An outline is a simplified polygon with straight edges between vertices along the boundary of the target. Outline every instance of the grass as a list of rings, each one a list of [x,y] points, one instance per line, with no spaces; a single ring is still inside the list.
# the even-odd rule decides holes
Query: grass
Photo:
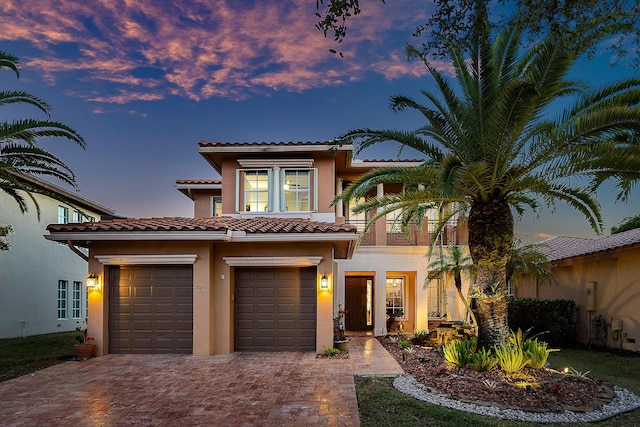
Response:
[[[358,400],[361,427],[385,426],[408,427],[428,426],[445,427],[458,427],[463,425],[508,427],[512,426],[535,425],[530,423],[499,420],[444,408],[426,403],[404,394],[395,389],[392,384],[394,378],[382,377],[356,377],[355,381]],[[640,355],[603,351],[591,351],[579,349],[568,349],[550,354],[549,360],[557,370],[569,366],[581,372],[590,371],[594,377],[616,384],[640,395]],[[640,409],[599,423],[579,424],[565,424],[572,426],[582,425],[603,427],[626,426],[640,426]]]
[[[32,336],[24,338],[0,339],[0,382],[36,371],[65,361],[73,357],[74,353],[73,347],[77,342],[75,337],[79,334],[75,331]]]

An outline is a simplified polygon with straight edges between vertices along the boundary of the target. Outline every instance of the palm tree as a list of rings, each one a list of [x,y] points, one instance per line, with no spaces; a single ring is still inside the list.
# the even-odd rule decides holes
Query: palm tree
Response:
[[[540,244],[530,244],[524,245],[516,244],[512,250],[511,256],[506,266],[506,277],[505,281],[507,284],[513,279],[516,285],[523,276],[527,276],[533,279],[538,283],[550,282],[552,277],[550,261],[546,255],[542,252]]]
[[[508,335],[506,312],[506,268],[514,243],[514,212],[523,213],[527,208],[537,210],[540,200],[552,207],[559,201],[567,203],[585,217],[596,232],[601,232],[603,223],[599,204],[595,198],[594,188],[608,178],[634,182],[640,178],[640,146],[616,141],[615,134],[640,128],[640,79],[622,80],[594,89],[581,82],[568,79],[569,69],[589,44],[590,28],[585,28],[581,39],[561,35],[551,36],[524,50],[521,42],[524,28],[514,23],[493,37],[485,16],[477,21],[475,43],[468,61],[456,46],[451,46],[450,55],[459,87],[456,91],[444,75],[423,58],[437,86],[438,92],[421,91],[430,104],[424,106],[408,96],[391,97],[392,109],[396,111],[415,110],[423,115],[427,123],[416,131],[356,129],[341,136],[338,143],[356,142],[357,153],[379,142],[394,141],[422,152],[429,159],[416,168],[387,168],[371,171],[349,185],[336,200],[357,200],[378,184],[403,183],[401,192],[370,199],[355,206],[355,212],[377,209],[372,222],[391,210],[403,209],[403,220],[424,216],[426,210],[438,205],[446,205],[452,214],[459,210],[468,210],[469,248],[476,270],[477,284],[483,298],[478,299],[479,340],[486,346],[504,342]],[[568,106],[556,116],[551,112],[563,103]],[[580,186],[586,179],[594,179],[594,186]],[[628,187],[622,187],[622,193],[628,194]]]
[[[76,186],[75,177],[70,168],[56,156],[38,146],[38,141],[43,138],[58,137],[69,139],[85,149],[85,143],[82,137],[73,129],[61,123],[50,120],[51,108],[48,104],[39,98],[27,92],[21,91],[0,91],[0,106],[15,104],[31,105],[45,114],[47,119],[33,119],[29,118],[0,122],[0,190],[9,195],[14,199],[24,214],[28,209],[25,194],[33,201],[39,217],[40,212],[38,204],[33,196],[34,193],[45,194],[58,199],[57,195],[21,179],[20,174],[43,176],[50,176],[74,187]],[[19,62],[18,58],[0,50],[0,69],[8,68],[14,71],[19,79]]]
[[[468,301],[465,297],[462,291],[462,274],[472,276],[474,271],[474,266],[470,255],[466,254],[463,248],[457,245],[447,245],[446,255],[442,251],[435,260],[430,263],[427,267],[431,275],[427,277],[431,278],[445,275],[449,273],[453,274],[454,280],[454,284],[456,288],[458,296],[465,306],[467,312],[471,317],[473,326],[477,327],[477,321],[472,311]]]

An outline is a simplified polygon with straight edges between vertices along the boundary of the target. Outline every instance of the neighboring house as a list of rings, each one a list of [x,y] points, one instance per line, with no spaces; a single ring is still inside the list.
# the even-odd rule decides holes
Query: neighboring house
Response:
[[[347,145],[331,151],[331,142],[255,143],[200,142],[200,153],[222,180],[178,180],[175,187],[194,201],[194,218],[161,218],[103,221],[93,224],[48,226],[51,241],[68,241],[90,249],[90,269],[98,273],[102,284],[100,291],[90,295],[89,327],[98,344],[97,354],[182,352],[203,355],[241,351],[272,351],[295,350],[320,352],[333,345],[333,319],[340,304],[347,308],[346,327],[350,330],[385,334],[388,313],[394,313],[407,329],[426,328],[429,315],[441,319],[445,290],[436,284],[424,290],[427,248],[435,218],[419,230],[414,226],[408,239],[390,217],[379,221],[364,237],[356,251],[356,242],[367,218],[350,214],[349,206],[332,205],[333,200],[352,179],[373,168],[398,165],[413,167],[421,162],[367,162],[352,160],[353,146]],[[453,220],[442,237],[442,243],[466,243],[466,231]],[[378,187],[379,194],[400,189]]]
[[[578,340],[582,343],[640,352],[640,229],[634,229],[598,239],[558,236],[541,242],[543,252],[547,254],[552,264],[552,284],[537,284],[525,279],[516,290],[517,297],[548,299],[573,299],[579,307],[579,331]]]
[[[0,225],[11,225],[14,231],[7,237],[11,246],[9,251],[0,253],[0,338],[6,338],[73,330],[86,318],[87,309],[85,280],[87,276],[87,262],[70,250],[66,243],[54,244],[43,239],[47,224],[93,221],[104,215],[113,215],[114,211],[42,180],[21,174],[21,179],[73,201],[73,205],[62,203],[48,196],[34,194],[41,211],[39,221],[36,208],[26,195],[29,211],[23,214],[14,199],[0,191]]]

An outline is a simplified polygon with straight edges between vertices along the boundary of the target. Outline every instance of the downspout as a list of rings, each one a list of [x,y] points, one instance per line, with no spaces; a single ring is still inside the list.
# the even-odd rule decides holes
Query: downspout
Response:
[[[67,245],[71,251],[72,251],[77,255],[81,257],[85,262],[88,262],[90,258],[79,250],[73,245],[71,240],[67,240]]]

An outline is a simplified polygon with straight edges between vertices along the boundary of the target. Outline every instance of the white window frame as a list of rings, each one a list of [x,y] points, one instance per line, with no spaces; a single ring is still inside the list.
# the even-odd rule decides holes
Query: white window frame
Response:
[[[73,281],[72,288],[72,305],[71,303],[72,317],[74,319],[80,319],[82,310],[82,289],[83,281]]]
[[[398,316],[397,319],[402,320],[407,319],[407,280],[406,276],[398,275],[386,276],[385,297],[385,307],[388,315],[388,310],[392,310],[396,314],[398,309],[402,309],[402,316]],[[389,290],[390,284],[393,292],[391,295]],[[392,288],[399,288],[399,294]],[[401,300],[401,305],[396,304],[397,300]]]
[[[211,196],[210,200],[211,206],[210,213],[211,217],[223,216],[222,215],[222,197],[218,196]]]
[[[272,190],[273,186],[272,169],[264,168],[260,168],[256,169],[240,169],[236,170],[236,211],[241,212],[252,212],[256,213],[263,212],[268,212],[272,211]],[[252,173],[258,173],[261,172],[267,172],[267,207],[266,211],[248,210],[246,209],[247,205],[247,192],[256,193],[265,192],[265,190],[247,190],[245,185],[246,175]]]
[[[444,298],[445,298],[443,285],[444,281],[443,277],[435,277],[430,279],[428,285],[427,297],[428,299],[428,317],[435,319],[441,319],[447,313],[443,313],[444,309]],[[437,311],[433,309],[437,309]]]
[[[280,191],[280,199],[281,203],[280,210],[284,212],[317,212],[318,179],[317,178],[318,174],[316,168],[281,168]],[[305,172],[307,175],[307,187],[305,191],[287,188],[287,183],[286,174],[294,171],[296,175],[300,172]],[[304,210],[288,210],[286,197],[287,193],[295,193],[297,198],[298,194],[305,194],[306,192],[308,209]]]
[[[67,224],[69,221],[69,210],[67,207],[59,205],[58,208],[58,224]]]
[[[58,280],[57,297],[57,320],[66,320],[68,314],[67,309],[68,309],[67,305],[68,293],[68,280]]]

